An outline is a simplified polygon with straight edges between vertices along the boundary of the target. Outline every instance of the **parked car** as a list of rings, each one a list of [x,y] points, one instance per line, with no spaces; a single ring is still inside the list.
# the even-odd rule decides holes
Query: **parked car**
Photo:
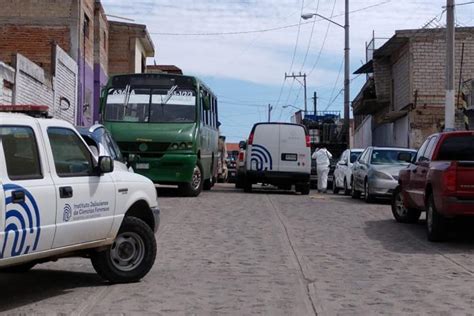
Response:
[[[363,191],[366,202],[371,202],[378,197],[391,197],[398,184],[398,176],[400,170],[407,167],[410,162],[416,154],[416,150],[401,148],[379,147],[368,147],[359,157],[357,161],[353,164],[351,187],[352,198],[359,198]]]
[[[132,168],[127,166],[127,163],[124,158],[118,146],[107,129],[101,124],[97,124],[88,128],[86,127],[75,127],[89,146],[95,157],[104,156],[109,156],[113,158],[114,162],[114,168],[117,169],[133,172]]]
[[[345,195],[349,195],[351,191],[352,167],[355,161],[356,161],[363,151],[363,149],[346,149],[342,154],[339,161],[336,164],[334,172],[333,191],[337,195],[341,189],[343,190]]]
[[[307,130],[303,125],[287,123],[257,123],[253,127],[248,140],[246,155],[246,160],[244,175],[244,188],[245,192],[252,192],[252,184],[263,183],[277,186],[281,188],[290,188],[295,184],[296,191],[306,195],[310,193],[310,173],[311,163],[310,138]]]
[[[416,222],[419,218],[422,211],[427,211],[427,236],[430,241],[442,241],[445,237],[446,224],[449,219],[461,216],[474,216],[474,132],[451,132],[435,134],[427,138],[419,150],[412,164],[407,168],[400,171],[399,185],[394,192],[392,203],[392,211],[396,220],[400,222]]]
[[[236,170],[237,174],[235,183],[235,187],[238,188],[242,189],[245,181],[245,162],[246,156],[247,142],[242,140],[239,144],[239,151],[238,156],[236,162]]]
[[[237,163],[234,156],[229,156],[226,160],[227,167],[228,173],[227,182],[230,183],[235,183],[237,179]]]
[[[108,156],[96,157],[72,125],[62,120],[33,118],[22,114],[0,113],[0,193],[0,231],[5,233],[0,235],[0,271],[5,273],[12,272],[25,272],[37,264],[67,257],[79,257],[90,258],[95,269],[100,276],[114,283],[138,281],[147,274],[154,264],[156,253],[155,233],[159,225],[159,210],[155,185],[145,177],[119,169],[114,169],[113,159]]]

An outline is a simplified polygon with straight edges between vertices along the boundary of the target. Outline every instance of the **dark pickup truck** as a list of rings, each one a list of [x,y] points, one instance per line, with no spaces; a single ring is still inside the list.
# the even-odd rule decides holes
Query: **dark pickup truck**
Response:
[[[449,132],[430,135],[420,148],[414,160],[407,168],[400,171],[399,176],[399,185],[394,193],[392,203],[392,211],[397,222],[417,222],[422,211],[427,211],[427,236],[429,241],[441,241],[445,239],[446,225],[449,219],[462,216],[474,216],[474,131],[464,131],[462,132]]]

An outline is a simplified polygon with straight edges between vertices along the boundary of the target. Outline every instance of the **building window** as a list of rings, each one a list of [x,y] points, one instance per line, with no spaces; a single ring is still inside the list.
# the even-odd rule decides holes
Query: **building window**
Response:
[[[86,13],[85,15],[84,13],[84,19],[83,32],[85,37],[88,38],[89,38],[90,34],[90,20]]]

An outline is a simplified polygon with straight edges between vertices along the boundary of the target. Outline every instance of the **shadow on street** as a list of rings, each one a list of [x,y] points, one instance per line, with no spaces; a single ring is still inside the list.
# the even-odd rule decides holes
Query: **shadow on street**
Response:
[[[42,270],[40,267],[25,273],[0,273],[0,312],[5,312],[19,307],[66,294],[77,288],[97,286],[108,286],[108,283],[104,282],[96,273],[85,273],[48,270]]]

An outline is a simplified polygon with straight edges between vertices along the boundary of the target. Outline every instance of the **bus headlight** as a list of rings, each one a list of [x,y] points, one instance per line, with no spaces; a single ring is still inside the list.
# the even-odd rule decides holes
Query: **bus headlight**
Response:
[[[180,150],[185,150],[187,145],[186,146],[186,142],[185,144],[184,142],[180,144],[179,147]]]
[[[180,146],[176,143],[173,143],[170,148],[173,150],[177,150],[179,147]]]
[[[188,142],[187,144],[187,148],[190,149],[194,148],[193,147],[193,143],[192,142]]]

